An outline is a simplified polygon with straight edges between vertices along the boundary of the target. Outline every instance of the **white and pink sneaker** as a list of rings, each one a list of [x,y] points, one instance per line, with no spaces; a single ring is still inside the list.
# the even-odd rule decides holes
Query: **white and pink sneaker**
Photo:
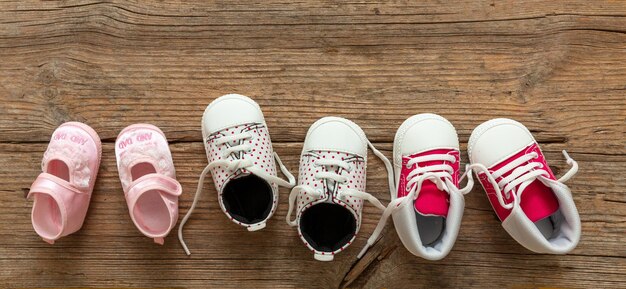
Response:
[[[289,208],[286,219],[288,224],[292,226],[297,226],[299,235],[303,242],[314,254],[314,259],[322,261],[333,261],[334,255],[346,249],[353,241],[360,228],[363,201],[367,200],[382,210],[386,209],[376,198],[365,192],[366,184],[367,149],[369,145],[377,156],[382,159],[389,172],[392,166],[385,157],[372,146],[359,126],[348,120],[336,117],[324,117],[313,124],[308,131],[301,156],[298,181],[298,185],[292,189],[289,199]],[[295,208],[295,220],[291,220],[291,215]]]
[[[210,172],[218,194],[218,200],[221,208],[228,218],[235,223],[244,227],[249,231],[256,231],[264,228],[268,220],[276,210],[278,201],[278,186],[292,188],[295,184],[295,178],[289,172],[273,149],[268,129],[262,112],[258,104],[248,97],[236,94],[229,94],[218,98],[208,105],[203,115],[202,122],[202,132],[206,152],[209,163],[201,174],[194,200],[190,209],[183,219],[179,228],[179,239],[186,253],[190,254],[182,236],[182,229],[195,207],[201,193],[205,176]],[[288,182],[277,177],[276,161],[282,172],[288,178]]]
[[[150,124],[134,124],[123,129],[118,136],[115,145],[115,151],[119,176],[123,189],[131,218],[138,230],[146,236],[153,239],[155,243],[162,245],[165,238],[176,224],[178,217],[178,198],[182,192],[181,186],[176,179],[175,169],[166,137],[160,129]]]
[[[85,124],[77,122],[66,122],[56,129],[52,135],[51,140],[45,153],[41,164],[43,172],[39,175],[32,185],[27,197],[34,199],[31,218],[34,229],[43,240],[51,244],[60,238],[76,232],[82,227],[89,205],[99,167],[101,156],[101,142],[96,132],[90,127]]]
[[[472,168],[476,173],[497,215],[506,231],[517,241],[529,250],[540,253],[564,254],[574,249],[579,240],[581,232],[580,219],[569,188],[563,184],[577,172],[578,164],[563,151],[564,156],[572,167],[564,176],[557,180],[548,165],[540,148],[528,129],[520,123],[509,119],[493,119],[480,125],[472,132],[468,146],[468,152]]]
[[[396,230],[405,247],[413,254],[429,260],[438,260],[447,256],[454,244],[458,234],[464,209],[464,195],[470,191],[474,183],[470,173],[467,186],[459,190],[459,184],[463,177],[459,175],[460,161],[459,143],[456,131],[450,122],[441,116],[433,114],[420,114],[411,117],[402,123],[396,134],[394,142],[393,157],[395,176],[391,191],[391,201],[374,233],[359,256],[360,258],[368,247],[375,243],[391,213]]]

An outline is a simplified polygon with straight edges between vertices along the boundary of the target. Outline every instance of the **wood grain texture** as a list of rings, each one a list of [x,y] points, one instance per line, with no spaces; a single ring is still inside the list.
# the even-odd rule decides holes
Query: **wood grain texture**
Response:
[[[200,1],[1,1],[0,8],[0,251],[0,287],[116,287],[359,288],[508,287],[626,288],[626,18],[626,1],[511,1],[349,1],[271,1]],[[220,95],[233,92],[251,96],[262,106],[276,150],[294,173],[308,125],[326,115],[344,116],[360,124],[370,139],[389,157],[395,131],[404,119],[416,113],[431,112],[443,115],[456,126],[463,149],[474,126],[494,117],[511,117],[526,124],[538,140],[557,175],[568,169],[559,151],[566,148],[581,166],[578,175],[569,183],[582,218],[583,234],[580,244],[571,254],[560,256],[534,254],[515,243],[501,227],[479,185],[466,198],[465,214],[457,243],[446,260],[431,262],[415,257],[404,249],[390,222],[378,244],[359,262],[356,254],[374,228],[380,213],[369,205],[365,209],[362,229],[354,245],[331,263],[316,262],[284,221],[287,208],[287,190],[281,189],[280,208],[265,230],[251,234],[228,221],[218,208],[213,187],[207,184],[200,206],[185,230],[193,255],[186,257],[173,234],[162,248],[137,232],[130,220],[116,172],[113,142],[123,126],[144,121],[161,127],[170,141],[178,176],[185,192],[180,200],[181,216],[188,210],[198,177],[206,162],[201,142],[200,117],[207,104]],[[102,164],[84,229],[50,247],[38,239],[30,224],[30,202],[23,197],[40,170],[39,165],[51,133],[60,124],[71,119],[86,122],[97,130],[104,142]],[[367,189],[387,203],[384,166],[370,156]]]

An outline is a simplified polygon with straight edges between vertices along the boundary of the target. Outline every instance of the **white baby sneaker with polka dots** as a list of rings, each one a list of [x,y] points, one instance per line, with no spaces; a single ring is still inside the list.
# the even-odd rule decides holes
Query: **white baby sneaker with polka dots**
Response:
[[[182,238],[182,228],[194,209],[203,187],[204,177],[210,172],[216,189],[218,193],[218,201],[222,210],[231,221],[246,228],[250,231],[256,231],[264,228],[268,219],[273,215],[277,207],[278,197],[278,185],[290,188],[295,185],[295,179],[281,162],[279,157],[273,150],[269,132],[262,112],[258,104],[248,97],[236,94],[229,94],[218,98],[208,105],[203,115],[202,122],[202,130],[204,145],[209,163],[200,176],[198,187],[192,206],[183,220],[179,229],[179,238],[185,250],[189,254],[188,250]],[[277,176],[276,163],[288,180],[287,182]]]
[[[326,117],[319,120],[312,125],[307,134],[301,156],[298,181],[298,185],[292,189],[289,199],[289,210],[287,216],[287,223],[292,226],[296,226],[300,237],[304,243],[314,254],[314,259],[322,261],[333,261],[334,255],[346,249],[353,241],[360,228],[363,203],[366,199],[382,210],[386,209],[377,198],[365,192],[366,184],[367,150],[368,144],[377,156],[381,158],[387,167],[388,172],[391,171],[391,165],[387,159],[370,144],[361,128],[353,122],[346,119],[335,117]],[[295,220],[291,220],[291,215],[295,208]]]

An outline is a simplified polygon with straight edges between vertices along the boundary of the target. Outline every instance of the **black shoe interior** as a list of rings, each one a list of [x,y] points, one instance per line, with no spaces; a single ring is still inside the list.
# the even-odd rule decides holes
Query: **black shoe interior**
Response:
[[[318,251],[329,252],[335,251],[339,249],[349,242],[356,233],[356,220],[353,214],[346,208],[340,205],[328,203],[320,203],[306,210],[302,215],[300,221],[300,228],[303,236],[312,247]]]
[[[257,176],[251,174],[249,175],[233,179],[228,182],[224,188],[222,197],[223,203],[226,209],[235,220],[247,224],[254,224],[262,221],[267,218],[271,211],[273,203],[273,198],[272,189],[269,183]]]
[[[420,214],[416,211],[416,218],[417,226],[419,234],[421,241],[424,246],[431,246],[435,244],[442,236],[445,228],[445,218],[441,216],[425,216]]]

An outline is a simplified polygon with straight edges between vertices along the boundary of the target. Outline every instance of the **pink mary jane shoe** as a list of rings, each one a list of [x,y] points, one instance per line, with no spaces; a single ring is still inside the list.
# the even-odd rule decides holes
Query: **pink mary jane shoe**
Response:
[[[101,152],[101,143],[97,133],[90,127],[80,122],[66,122],[55,130],[42,161],[42,172],[32,184],[28,197],[34,199],[31,218],[34,229],[43,240],[51,244],[60,238],[76,232],[81,228],[87,212],[100,162]]]
[[[120,178],[131,218],[141,233],[148,237],[153,238],[155,243],[163,244],[165,238],[176,224],[178,216],[178,198],[182,192],[181,186],[176,179],[174,166],[166,138],[161,130],[153,125],[145,124],[137,124],[126,127],[119,135],[116,141],[115,149],[118,169]]]

